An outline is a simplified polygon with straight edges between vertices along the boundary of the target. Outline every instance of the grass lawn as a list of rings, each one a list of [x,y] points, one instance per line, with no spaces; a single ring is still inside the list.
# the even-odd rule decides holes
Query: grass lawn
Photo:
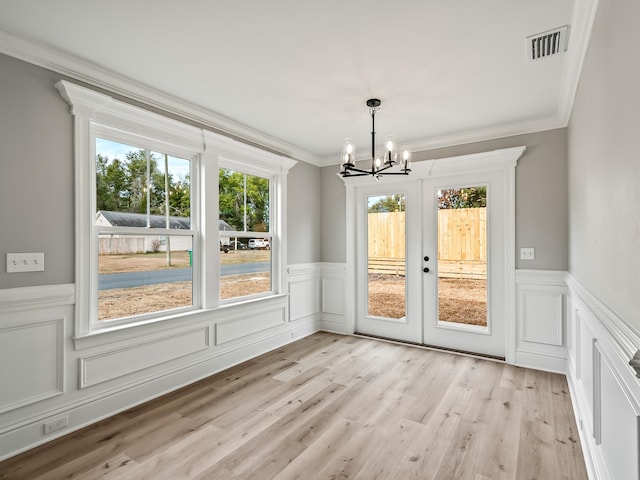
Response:
[[[99,292],[100,320],[112,319],[138,314],[144,312],[152,312],[190,306],[192,302],[191,282],[177,282],[172,283],[121,289],[107,290]],[[486,326],[486,280],[454,279],[444,278],[439,280],[439,320],[468,324]],[[405,280],[403,276],[372,274],[369,278],[369,312],[373,315],[392,318],[401,318],[405,316]],[[171,268],[188,268],[189,264],[188,252],[173,252],[171,256],[171,265],[167,267],[166,252],[125,255],[100,255],[100,273],[117,273],[155,270]],[[270,281],[269,274],[253,274],[227,276],[221,277],[221,298],[226,299],[270,291]],[[270,250],[243,250],[226,253],[220,252],[221,264],[232,264],[270,261]]]

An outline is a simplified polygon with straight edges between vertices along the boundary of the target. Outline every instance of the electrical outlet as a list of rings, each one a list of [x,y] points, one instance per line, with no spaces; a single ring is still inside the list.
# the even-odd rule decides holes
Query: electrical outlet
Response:
[[[6,269],[7,273],[28,272],[44,271],[44,253],[6,253]]]
[[[68,426],[69,422],[67,414],[64,416],[59,418],[48,422],[44,423],[43,428],[44,426],[44,434],[49,434],[56,431],[64,428]]]
[[[523,260],[534,260],[535,258],[535,249],[533,248],[528,247],[526,248],[521,248],[520,259]]]

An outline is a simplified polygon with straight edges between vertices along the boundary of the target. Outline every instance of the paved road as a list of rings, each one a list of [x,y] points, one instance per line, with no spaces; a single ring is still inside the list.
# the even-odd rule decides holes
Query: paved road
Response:
[[[191,280],[191,269],[185,268],[183,269],[174,269],[150,271],[109,274],[99,275],[99,290],[106,290],[118,288],[128,288],[132,287],[168,283]],[[252,263],[221,265],[221,276],[245,274],[269,271],[270,262],[256,262]]]

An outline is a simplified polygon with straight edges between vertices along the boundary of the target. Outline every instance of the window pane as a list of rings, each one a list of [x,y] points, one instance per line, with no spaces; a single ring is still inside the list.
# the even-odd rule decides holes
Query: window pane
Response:
[[[124,226],[190,229],[190,161],[162,153],[155,152],[136,147],[98,138],[96,142],[96,204],[98,223],[110,226]]]
[[[396,319],[401,319],[406,316],[405,237],[405,198],[403,194],[375,196],[368,196],[368,315]]]
[[[486,228],[487,190],[486,186],[471,186],[462,188],[443,189],[438,192],[438,312],[440,321],[487,327],[487,241]]]
[[[255,239],[231,237],[228,245],[221,245],[220,264],[220,299],[225,300],[263,293],[272,292],[271,279],[271,252],[268,239]]]
[[[102,321],[192,306],[193,302],[192,287],[192,236],[122,235],[99,235],[98,319]]]
[[[219,172],[219,214],[221,231],[269,232],[270,211],[269,211],[270,179],[222,168]]]

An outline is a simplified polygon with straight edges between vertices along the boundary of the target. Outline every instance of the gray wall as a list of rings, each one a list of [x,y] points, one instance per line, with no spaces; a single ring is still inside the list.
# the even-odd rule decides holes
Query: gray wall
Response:
[[[640,18],[640,3],[633,0],[600,0],[590,43],[573,109],[568,133],[570,246],[569,271],[583,286],[631,325],[640,331],[640,252],[640,142],[640,65],[636,48],[640,43],[640,30],[637,23]]]
[[[322,213],[321,211],[321,258],[323,262],[336,262],[341,263],[346,261],[346,189],[343,182],[337,174],[339,170],[338,165],[321,168]]]
[[[72,121],[68,105],[53,86],[60,77],[50,72],[0,54],[0,288],[70,283],[74,282],[74,207]],[[45,271],[29,273],[6,273],[6,252],[45,252]]]
[[[74,207],[73,122],[67,102],[62,98],[53,85],[63,76],[0,54],[0,244],[0,289],[29,286],[74,283]],[[288,174],[288,229],[288,263],[306,263],[320,261],[320,168],[300,162]],[[6,256],[7,252],[45,252],[45,272],[6,274]]]
[[[414,161],[442,158],[524,145],[528,149],[518,162],[516,172],[516,267],[524,269],[566,270],[568,265],[567,152],[566,128],[436,149],[414,153]],[[337,166],[323,167],[322,176],[323,208],[322,221],[322,261],[344,262],[346,258],[345,247],[345,184],[336,176]],[[519,259],[519,247],[535,247],[535,261],[524,261]]]
[[[303,162],[298,162],[290,171],[287,179],[288,199],[288,215],[287,222],[288,230],[287,243],[288,247],[287,256],[288,264],[319,262],[321,257],[320,246],[321,242],[320,197],[320,168]]]

